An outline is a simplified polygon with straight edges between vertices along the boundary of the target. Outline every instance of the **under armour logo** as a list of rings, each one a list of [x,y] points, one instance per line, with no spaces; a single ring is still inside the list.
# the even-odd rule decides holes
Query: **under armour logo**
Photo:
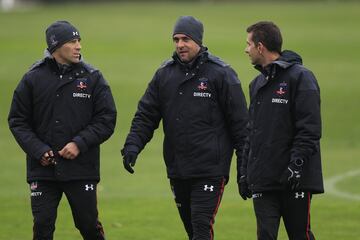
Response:
[[[204,191],[210,190],[211,193],[214,189],[214,187],[212,184],[209,188],[208,185],[204,185]]]
[[[86,192],[87,191],[92,190],[90,191],[94,190],[94,185],[92,184],[86,184],[85,187]]]
[[[299,197],[304,198],[305,196],[304,192],[295,192],[295,198],[298,199]]]
[[[76,32],[73,32],[73,36],[79,36],[79,34],[76,30]]]

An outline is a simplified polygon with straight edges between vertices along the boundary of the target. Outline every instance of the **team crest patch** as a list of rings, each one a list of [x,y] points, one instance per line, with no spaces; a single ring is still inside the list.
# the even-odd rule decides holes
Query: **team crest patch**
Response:
[[[78,90],[83,91],[87,89],[88,79],[84,78],[80,78],[76,79],[76,86]]]
[[[56,41],[56,36],[55,35],[51,35],[50,38],[50,42],[52,46],[56,46],[58,43],[57,39]]]
[[[38,186],[37,183],[38,182],[31,182],[30,187],[30,188],[32,191],[36,190]]]
[[[200,78],[199,81],[200,82],[198,86],[197,85],[198,90],[203,91],[207,90],[208,86],[207,84],[208,80],[207,78]]]
[[[284,95],[287,91],[287,83],[285,82],[283,82],[279,84],[279,88],[280,89],[276,90],[276,94],[280,96]]]

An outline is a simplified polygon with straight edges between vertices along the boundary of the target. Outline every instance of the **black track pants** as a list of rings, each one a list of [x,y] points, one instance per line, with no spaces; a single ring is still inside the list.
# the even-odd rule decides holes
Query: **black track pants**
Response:
[[[280,220],[282,216],[284,223],[289,239],[290,240],[314,240],[315,238],[310,228],[310,213],[311,193],[307,192],[264,192],[262,193],[257,193],[253,194],[253,201],[257,222],[257,232],[258,240],[276,240],[277,238]]]
[[[55,225],[57,214],[57,209],[63,193],[65,194],[70,205],[75,225],[85,240],[101,240],[105,239],[103,229],[101,224],[98,220],[97,201],[97,197],[96,192],[97,182],[93,181],[76,181],[62,182],[40,181],[30,183],[31,195],[31,204],[34,224],[33,226],[34,240],[49,240],[53,239],[53,234],[55,229]]]
[[[210,178],[188,179],[184,180],[178,179],[171,179],[170,182],[172,190],[174,194],[175,200],[178,210],[186,231],[190,240],[210,240],[214,239],[213,225],[215,221],[215,217],[222,198],[224,187],[224,177],[219,178]]]

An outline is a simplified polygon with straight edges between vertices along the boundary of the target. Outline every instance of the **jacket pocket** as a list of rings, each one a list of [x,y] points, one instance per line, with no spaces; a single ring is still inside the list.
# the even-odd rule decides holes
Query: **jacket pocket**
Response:
[[[208,98],[196,97],[198,98],[193,99],[192,103],[189,106],[191,112],[189,118],[189,119],[192,123],[193,124],[198,124],[203,125],[212,126],[214,119],[215,102],[212,99]]]

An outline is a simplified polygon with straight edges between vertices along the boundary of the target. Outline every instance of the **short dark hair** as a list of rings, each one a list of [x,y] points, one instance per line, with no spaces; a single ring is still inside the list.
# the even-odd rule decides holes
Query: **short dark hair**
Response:
[[[282,38],[280,30],[277,25],[270,21],[260,21],[248,27],[247,30],[248,33],[252,33],[252,40],[257,46],[260,41],[269,51],[273,52],[276,52],[281,53],[282,43]]]

